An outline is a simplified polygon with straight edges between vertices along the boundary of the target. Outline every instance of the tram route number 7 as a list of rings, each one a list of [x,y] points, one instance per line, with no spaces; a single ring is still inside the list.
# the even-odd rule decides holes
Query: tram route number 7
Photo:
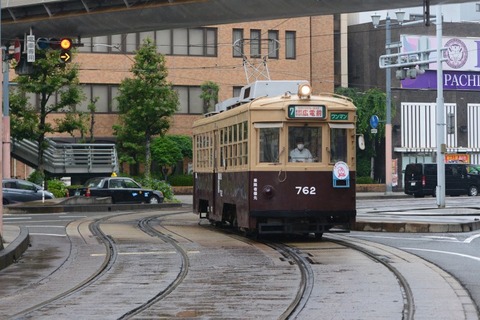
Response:
[[[295,188],[297,191],[297,195],[303,194],[306,195],[316,195],[316,187],[312,186],[311,187],[305,186],[295,186]]]

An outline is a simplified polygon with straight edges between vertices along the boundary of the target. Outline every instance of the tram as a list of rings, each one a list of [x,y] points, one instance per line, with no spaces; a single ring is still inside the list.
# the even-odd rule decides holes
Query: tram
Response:
[[[215,111],[196,121],[193,126],[193,161],[194,181],[193,204],[194,211],[202,219],[208,219],[212,224],[230,226],[251,235],[274,234],[299,234],[320,237],[326,232],[347,232],[354,227],[356,215],[355,175],[356,171],[356,108],[349,98],[333,94],[313,95],[309,83],[305,81],[257,81],[241,89],[239,97],[217,104]]]

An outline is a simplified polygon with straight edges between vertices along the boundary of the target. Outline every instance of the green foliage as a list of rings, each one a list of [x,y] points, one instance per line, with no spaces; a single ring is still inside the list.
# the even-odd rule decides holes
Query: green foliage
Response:
[[[67,188],[63,181],[56,179],[52,179],[54,180],[48,180],[46,185],[48,186],[48,190],[53,193],[55,197],[60,198],[66,197],[67,192]]]
[[[33,63],[33,73],[26,75],[20,75],[13,81],[18,83],[18,87],[10,92],[11,129],[12,138],[34,140],[39,144],[38,163],[38,170],[43,172],[43,155],[46,147],[45,136],[49,134],[71,131],[79,125],[73,117],[67,117],[63,120],[57,122],[55,126],[45,120],[50,113],[65,112],[74,112],[74,107],[84,99],[84,94],[79,84],[78,73],[78,65],[74,63],[61,63],[59,59],[60,50],[46,50],[38,54],[39,58]],[[38,98],[38,107],[29,105],[26,97],[34,93]]]
[[[192,174],[189,174],[185,175],[173,175],[169,177],[169,183],[173,186],[193,186],[193,176]]]
[[[44,182],[45,176],[43,172],[36,170],[35,169],[27,178],[27,180],[33,183],[40,185]]]
[[[370,119],[372,115],[377,115],[381,121],[386,119],[386,94],[377,88],[370,89],[364,93],[354,88],[337,88],[334,92],[348,97],[352,99],[357,108],[357,134],[364,134],[367,147],[369,146],[368,142],[374,140],[380,141],[384,137],[385,133],[384,125],[379,125],[377,134],[372,134],[370,129]],[[392,112],[392,117],[395,115]]]
[[[205,81],[207,82],[202,83],[200,89],[201,87],[202,92],[200,96],[204,103],[203,110],[204,113],[209,113],[207,112],[213,111],[213,107],[217,102],[218,104],[218,98],[219,86],[215,82],[209,81]]]
[[[173,187],[164,181],[155,179],[143,178],[138,178],[136,179],[143,187],[161,191],[163,194],[165,199],[172,200],[174,197]]]
[[[163,136],[170,127],[170,117],[177,111],[178,101],[178,96],[166,79],[168,74],[165,64],[165,58],[162,54],[158,53],[152,40],[147,38],[136,53],[131,71],[134,77],[124,79],[119,86],[118,106],[120,123],[114,126],[114,133],[117,137],[119,145],[120,160],[123,162],[134,163],[140,162],[145,164],[145,177],[150,178],[151,155],[150,144],[153,137],[158,135]],[[143,152],[144,156],[138,156],[138,152]]]
[[[168,169],[176,164],[183,159],[182,149],[180,147],[171,136],[162,136],[154,139],[152,143],[152,157],[158,164],[162,168],[162,172],[166,181]]]
[[[377,149],[379,149],[382,141],[384,140],[385,134],[386,104],[386,94],[377,88],[370,89],[364,93],[354,88],[337,88],[336,93],[346,96],[352,99],[357,108],[356,134],[364,134],[366,150],[361,150],[357,148],[357,175],[362,176],[370,176],[371,168],[371,158],[376,158],[377,154]],[[380,118],[380,123],[377,129],[379,131],[375,134],[371,132],[370,121],[371,115],[376,115]],[[395,117],[395,108],[392,106],[392,117]]]
[[[375,183],[371,177],[367,176],[361,176],[356,178],[356,183],[359,184],[373,184]]]
[[[184,158],[192,159],[193,157],[192,151],[193,152],[192,138],[191,136],[181,135],[166,135],[165,137],[172,140],[180,149],[182,154]]]
[[[366,153],[361,152],[357,152],[357,156],[356,169],[357,175],[362,176],[370,176],[371,168],[371,157]]]

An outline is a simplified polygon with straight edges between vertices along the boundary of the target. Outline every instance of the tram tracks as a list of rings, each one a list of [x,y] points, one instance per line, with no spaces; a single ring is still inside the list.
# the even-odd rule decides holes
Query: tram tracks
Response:
[[[63,315],[74,315],[87,306],[99,308],[84,316],[104,314],[106,319],[153,318],[185,317],[239,318],[295,319],[311,318],[318,312],[340,312],[331,306],[343,306],[341,311],[365,318],[385,318],[387,313],[392,318],[409,320],[422,315],[416,315],[415,298],[419,294],[411,288],[412,282],[403,269],[396,267],[406,258],[377,244],[337,235],[325,235],[326,241],[315,242],[304,239],[297,242],[257,241],[205,226],[200,227],[187,218],[177,225],[175,215],[187,212],[175,212],[161,215],[139,214],[110,216],[92,223],[90,229],[96,238],[101,238],[107,251],[102,268],[81,284],[49,300],[16,314],[13,318],[47,318],[57,313],[61,304]],[[83,299],[93,294],[104,297],[107,293],[97,293],[115,277],[116,295],[97,302],[106,306],[91,306],[92,300]],[[386,310],[372,310],[364,300],[363,292],[365,283],[372,286],[371,300]],[[159,264],[160,269],[136,269],[153,263]],[[153,276],[155,280],[138,276],[133,270]],[[142,291],[128,292],[128,282]],[[134,268],[132,258],[144,253]],[[396,293],[385,297],[384,288]],[[364,270],[356,270],[362,263],[369,266]],[[424,301],[420,301],[421,308],[425,308]],[[364,257],[358,265],[359,256]],[[356,279],[359,275],[367,279]],[[358,303],[350,308],[352,302]]]
[[[103,263],[85,279],[72,287],[62,291],[58,291],[56,295],[27,308],[10,316],[11,319],[38,318],[44,317],[59,305],[70,304],[66,299],[71,299],[75,300],[77,296],[83,295],[87,291],[92,291],[95,284],[109,275],[118,263],[118,258],[121,253],[115,237],[102,230],[102,224],[105,226],[110,221],[126,216],[132,213],[122,213],[93,220],[88,223],[88,228],[93,236],[105,246]],[[151,298],[132,309],[124,313],[123,316],[116,316],[115,319],[127,319],[141,312],[157,301],[160,300],[174,290],[182,281],[188,272],[188,254],[172,239],[158,231],[150,225],[151,221],[157,219],[159,215],[142,218],[139,218],[137,228],[150,237],[155,237],[174,248],[182,258],[180,271],[177,277],[165,288]],[[55,279],[55,271],[47,277]],[[88,241],[84,235],[79,233],[84,242]],[[186,212],[176,212],[169,215],[182,214]],[[70,254],[65,260],[73,259]],[[64,268],[72,267],[70,263],[68,267],[63,263]],[[39,282],[45,282],[41,278]],[[32,287],[38,286],[32,283]],[[85,224],[84,220],[81,224]]]
[[[168,243],[174,247],[176,251],[181,257],[181,262],[177,276],[166,288],[150,299],[141,305],[124,314],[118,319],[128,319],[140,313],[170,294],[172,292],[181,284],[188,274],[189,262],[188,252],[174,240],[168,236],[160,232],[151,225],[152,220],[159,218],[155,215],[154,217],[150,217],[140,220],[137,225],[143,231],[153,237],[157,237]]]

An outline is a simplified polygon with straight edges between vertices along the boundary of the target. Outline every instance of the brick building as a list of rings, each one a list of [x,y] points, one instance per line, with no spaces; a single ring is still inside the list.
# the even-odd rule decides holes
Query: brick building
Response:
[[[260,41],[252,40],[243,44],[243,51],[251,63],[260,63],[264,55],[268,56],[268,68],[271,80],[308,79],[316,92],[332,92],[334,88],[334,31],[335,25],[333,16],[306,17],[210,26],[186,29],[161,30],[80,39],[84,46],[79,48],[72,62],[80,65],[80,80],[87,98],[76,110],[87,111],[87,106],[92,97],[98,97],[94,134],[96,141],[114,141],[112,126],[117,119],[116,96],[119,84],[124,78],[129,77],[135,51],[146,37],[153,39],[160,53],[165,54],[168,71],[168,80],[179,93],[180,103],[179,109],[172,119],[170,134],[183,134],[190,135],[192,122],[203,115],[203,103],[200,97],[200,85],[206,81],[213,81],[220,86],[219,97],[220,101],[234,96],[247,81],[240,47],[234,48],[233,43],[239,39],[263,39]],[[17,176],[28,175],[28,171],[22,174],[17,163],[12,159],[12,175]],[[53,137],[71,141],[68,135]],[[56,114],[49,117],[50,121],[64,115]],[[267,39],[274,41],[263,41]]]

